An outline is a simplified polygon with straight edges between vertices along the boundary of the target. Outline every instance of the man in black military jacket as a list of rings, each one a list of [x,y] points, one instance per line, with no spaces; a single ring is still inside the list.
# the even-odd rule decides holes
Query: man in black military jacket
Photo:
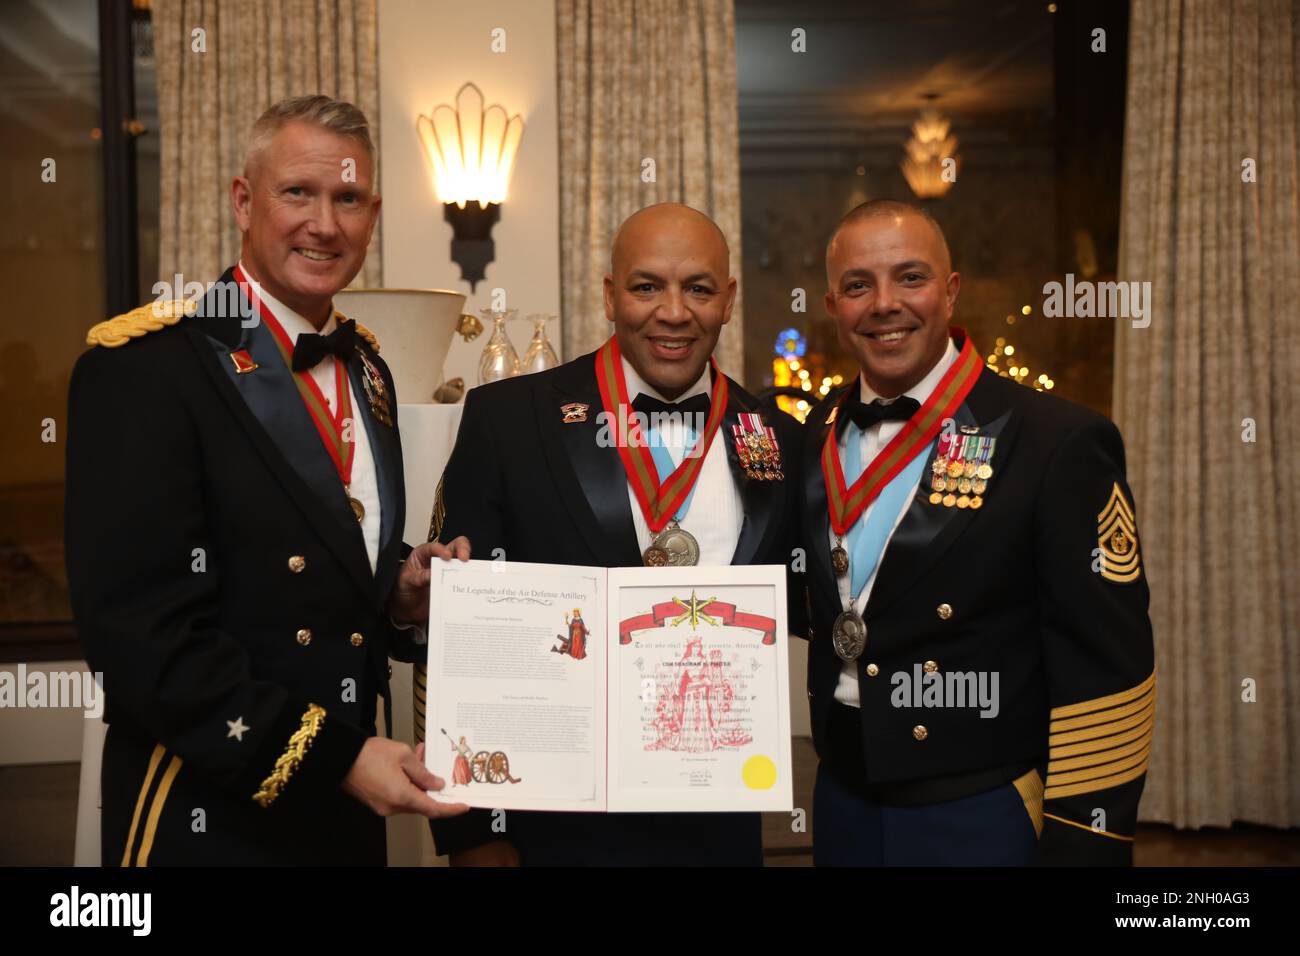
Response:
[[[655,537],[632,493],[618,447],[601,439],[604,418],[596,362],[617,344],[607,368],[622,367],[633,409],[648,414],[707,416],[720,383],[709,362],[721,329],[730,317],[737,284],[730,276],[726,240],[711,219],[688,207],[665,203],[642,210],[622,225],[614,244],[611,275],[605,279],[606,310],[615,337],[600,350],[551,370],[470,390],[458,438],[440,487],[434,522],[443,539],[467,535],[480,557],[515,561],[615,567],[641,565]],[[452,864],[665,865],[761,865],[759,814],[600,814],[508,812],[504,834],[493,829],[489,813],[475,810],[456,820],[434,821],[438,851],[451,854]],[[740,462],[732,427],[759,411],[756,400],[727,378],[726,415],[705,455],[690,507],[679,523],[699,541],[699,565],[789,564],[795,499],[790,470],[744,468]],[[782,456],[797,436],[797,423],[780,412],[763,417],[775,429]]]
[[[102,781],[104,864],[384,864],[383,814],[451,812],[422,792],[442,787],[408,746],[375,736],[377,697],[388,697],[388,654],[417,655],[405,627],[426,619],[430,558],[469,555],[466,543],[405,549],[403,472],[392,379],[369,334],[333,311],[332,298],[360,269],[381,200],[372,192],[373,149],[359,109],[324,97],[305,97],[272,106],[253,129],[245,175],[235,178],[231,195],[243,237],[241,260],[198,302],[148,305],[93,328],[71,384],[67,488],[66,550],[74,616],[91,670],[103,673],[108,706]],[[340,175],[353,162],[356,178]]]
[[[1133,507],[1119,431],[1100,415],[993,375],[963,333],[948,327],[959,286],[942,233],[929,216],[900,202],[872,201],[848,214],[828,245],[826,305],[862,376],[828,395],[808,416],[803,449],[803,531],[811,606],[809,693],[815,742],[821,758],[814,807],[814,848],[818,865],[1128,864],[1155,719],[1153,645]]]

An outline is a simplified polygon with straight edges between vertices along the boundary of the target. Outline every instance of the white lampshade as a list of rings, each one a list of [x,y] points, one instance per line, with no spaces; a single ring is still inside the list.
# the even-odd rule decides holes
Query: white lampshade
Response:
[[[434,390],[442,383],[443,367],[467,297],[463,293],[444,290],[420,289],[345,289],[336,296],[335,305],[344,316],[359,322],[373,332],[380,343],[381,355],[392,372],[398,400],[401,404],[432,403]]]

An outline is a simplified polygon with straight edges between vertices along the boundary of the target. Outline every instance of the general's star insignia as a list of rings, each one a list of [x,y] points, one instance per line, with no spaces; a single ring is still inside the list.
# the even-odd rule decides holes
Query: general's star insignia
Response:
[[[243,723],[241,715],[233,721],[226,721],[229,727],[228,738],[233,737],[242,743],[242,734],[252,729]]]

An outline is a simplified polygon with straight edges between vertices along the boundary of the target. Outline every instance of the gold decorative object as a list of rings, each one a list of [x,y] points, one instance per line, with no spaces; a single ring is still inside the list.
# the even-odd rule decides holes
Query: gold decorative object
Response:
[[[460,334],[466,343],[473,340],[482,333],[484,327],[481,321],[474,315],[467,313],[461,313],[456,331]]]
[[[442,404],[454,404],[459,402],[464,396],[466,390],[463,378],[456,377],[439,386],[433,394],[434,402]]]

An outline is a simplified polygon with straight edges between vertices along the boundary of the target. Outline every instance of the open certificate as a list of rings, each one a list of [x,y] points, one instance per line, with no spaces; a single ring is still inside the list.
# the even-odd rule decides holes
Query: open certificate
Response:
[[[426,763],[447,785],[434,798],[486,808],[577,811],[790,811],[792,804],[785,575],[782,566],[602,568],[478,561],[433,562],[426,718]]]

